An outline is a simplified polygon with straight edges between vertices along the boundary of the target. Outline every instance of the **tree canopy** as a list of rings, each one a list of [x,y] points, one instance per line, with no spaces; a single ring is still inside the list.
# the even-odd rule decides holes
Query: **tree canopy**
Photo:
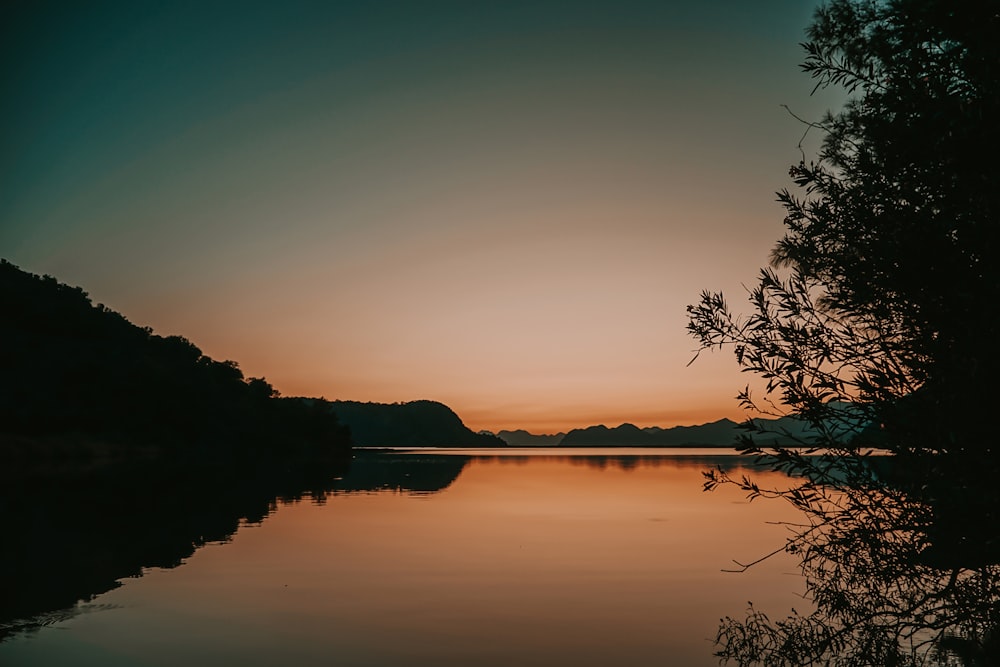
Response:
[[[784,498],[803,512],[803,522],[793,526],[784,550],[800,556],[809,610],[774,621],[752,606],[744,620],[724,619],[717,640],[719,657],[742,664],[802,665],[1000,664],[1000,499],[993,476],[997,474],[994,382],[1000,375],[1000,358],[992,347],[1000,335],[1000,320],[993,311],[1000,293],[997,221],[1000,205],[1000,10],[995,3],[934,0],[833,0],[821,6],[808,30],[803,68],[820,87],[839,86],[849,97],[843,108],[807,125],[824,139],[817,155],[790,167],[794,187],[778,192],[786,230],[750,293],[750,314],[734,313],[721,293],[706,292],[689,310],[689,329],[704,350],[731,347],[741,368],[764,379],[763,397],[744,389],[739,398],[748,409],[797,415],[814,426],[805,450],[756,448],[752,421],[742,446],[798,480],[791,489],[761,490],[752,479],[732,479],[722,470],[707,472],[706,488],[733,482],[751,495]],[[877,445],[893,456],[872,457],[866,445]]]
[[[992,345],[1000,336],[1000,320],[992,310],[1000,291],[997,218],[1000,213],[1000,123],[1000,13],[992,3],[897,0],[886,2],[836,0],[821,7],[808,31],[803,69],[815,79],[817,87],[842,86],[850,96],[844,108],[809,126],[823,134],[822,148],[813,160],[804,159],[789,170],[796,188],[779,192],[786,230],[751,295],[753,313],[745,319],[732,314],[721,294],[704,293],[700,303],[690,307],[689,329],[705,348],[733,345],[741,366],[768,379],[767,393],[775,393],[791,411],[828,426],[844,416],[831,413],[830,402],[851,402],[866,421],[882,424],[890,446],[901,450],[952,451],[982,446],[992,428],[984,418],[995,401],[987,390],[1000,371],[1000,360]],[[842,442],[849,430],[828,433]]]
[[[101,305],[93,305],[84,290],[59,283],[55,278],[32,275],[5,261],[0,261],[0,307],[5,315],[0,322],[0,367],[4,381],[0,388],[0,454],[9,467],[17,460],[48,456],[63,460],[88,457],[110,449],[128,459],[143,451],[207,460],[226,461],[270,455],[277,456],[347,454],[351,438],[324,401],[281,398],[264,378],[245,378],[236,361],[215,361],[182,336],[163,337],[129,322],[124,316]]]

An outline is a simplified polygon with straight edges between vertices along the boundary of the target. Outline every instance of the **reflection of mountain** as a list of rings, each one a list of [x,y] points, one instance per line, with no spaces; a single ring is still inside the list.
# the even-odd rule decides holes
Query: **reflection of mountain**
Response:
[[[635,455],[626,456],[606,455],[595,455],[593,456],[575,456],[568,459],[570,463],[603,469],[610,468],[617,468],[627,470],[642,468],[668,466],[672,468],[689,468],[693,467],[702,470],[717,468],[727,471],[731,471],[739,469],[751,469],[755,467],[751,461],[743,457],[728,455],[719,456],[703,455],[677,456]]]
[[[565,433],[549,434],[538,435],[532,434],[525,430],[519,429],[514,431],[502,430],[496,435],[511,446],[551,446],[558,445],[565,435]]]
[[[316,461],[309,466],[288,467],[277,465],[201,468],[162,465],[109,469],[57,479],[5,479],[0,488],[0,510],[4,519],[4,545],[0,555],[0,641],[13,632],[38,628],[42,616],[72,607],[78,600],[86,600],[119,586],[119,579],[138,576],[148,567],[175,567],[206,543],[227,540],[243,521],[259,522],[273,510],[277,499],[294,500],[309,492],[320,495],[330,490],[333,479],[343,472],[343,464],[325,465]]]
[[[428,494],[440,491],[451,485],[458,477],[469,460],[469,456],[449,455],[396,454],[384,452],[370,452],[358,451],[351,463],[350,470],[343,478],[336,481],[334,487],[335,493],[350,493],[391,491],[403,493]]]
[[[405,446],[410,447],[433,446],[460,447],[493,447],[506,445],[503,441],[492,435],[475,433],[466,427],[456,413],[446,406],[434,401],[421,400],[412,402],[390,404],[349,401],[334,401],[331,406],[339,421],[349,427],[354,444],[361,446]]]
[[[717,469],[727,472],[762,469],[752,458],[727,453],[718,455],[700,453],[680,455],[668,454],[560,454],[558,449],[551,454],[477,456],[471,457],[478,461],[489,461],[516,464],[526,464],[536,461],[555,461],[567,463],[571,465],[605,469],[609,468],[627,470],[650,467],[695,468],[702,470]]]

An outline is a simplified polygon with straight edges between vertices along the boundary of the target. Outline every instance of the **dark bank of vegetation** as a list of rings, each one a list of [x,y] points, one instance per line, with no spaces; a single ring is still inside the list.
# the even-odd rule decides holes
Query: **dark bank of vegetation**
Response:
[[[743,447],[773,467],[801,475],[792,490],[760,489],[752,479],[732,479],[722,470],[709,472],[706,487],[734,483],[753,496],[784,498],[803,512],[802,524],[793,526],[785,550],[800,557],[809,609],[776,619],[752,607],[744,619],[725,618],[718,634],[719,657],[744,665],[1000,665],[1000,494],[994,415],[1000,359],[993,348],[1000,335],[994,304],[1000,299],[1000,123],[1000,14],[995,3],[934,0],[834,0],[822,6],[808,32],[804,69],[821,86],[841,86],[850,98],[843,109],[807,127],[824,135],[819,155],[790,169],[797,191],[780,191],[787,232],[750,295],[751,315],[734,315],[721,294],[706,293],[690,310],[690,330],[706,349],[731,346],[741,367],[765,379],[764,395],[739,394],[745,407],[773,413],[785,408],[815,429],[803,444],[826,448],[828,455],[809,457],[790,449],[762,450],[759,425],[749,424]],[[880,466],[869,466],[854,432],[866,423],[865,437],[893,454]]]
[[[169,458],[190,463],[232,463],[268,459],[292,460],[343,456],[350,450],[349,434],[323,402],[281,398],[263,378],[245,378],[235,362],[214,360],[204,355],[193,343],[179,336],[160,336],[102,305],[93,305],[84,290],[66,285],[51,277],[32,275],[5,261],[0,261],[0,375],[0,460],[6,474],[31,470],[69,472],[96,465],[146,458]]]
[[[447,447],[491,447],[506,446],[505,442],[494,435],[474,432],[465,426],[457,414],[444,404],[426,399],[402,403],[382,403],[347,401],[335,401],[330,404],[338,419],[350,429],[354,443],[359,446]]]

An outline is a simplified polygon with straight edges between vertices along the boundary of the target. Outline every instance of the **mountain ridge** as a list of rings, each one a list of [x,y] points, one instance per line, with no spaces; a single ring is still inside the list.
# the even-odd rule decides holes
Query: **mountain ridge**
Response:
[[[556,446],[565,436],[566,432],[560,432],[553,434],[533,434],[523,429],[516,429],[514,430],[502,430],[496,433],[496,436],[502,439],[510,446]]]
[[[562,447],[611,447],[620,446],[643,447],[735,447],[741,435],[746,434],[745,423],[738,423],[726,417],[702,424],[668,427],[640,427],[627,422],[614,427],[601,424],[569,430],[559,441],[551,444]],[[805,421],[787,416],[778,418],[754,418],[752,422],[766,432],[754,436],[763,445],[797,445],[816,434]],[[498,434],[515,433],[525,442],[530,436],[539,437],[520,429],[513,431],[502,431]],[[511,446],[516,443],[507,441]]]
[[[330,411],[336,415],[338,422],[348,427],[354,444],[361,446],[443,447],[502,447],[508,444],[494,435],[473,432],[450,407],[440,402],[428,400],[418,400],[401,403],[384,403],[338,400],[330,402]]]

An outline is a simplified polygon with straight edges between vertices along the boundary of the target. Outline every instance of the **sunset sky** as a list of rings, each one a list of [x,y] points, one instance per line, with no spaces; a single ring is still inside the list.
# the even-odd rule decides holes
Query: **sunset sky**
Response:
[[[813,120],[838,101],[831,92],[809,96],[814,83],[798,69],[804,32],[816,3],[797,0],[672,2],[570,1],[247,2],[15,2],[0,10],[0,256],[33,273],[53,275],[157,333],[185,335],[213,358],[237,360],[247,376],[264,376],[284,394],[385,402],[431,399],[449,404],[472,429],[524,428],[542,433],[599,423],[671,426],[743,415],[733,397],[746,382],[729,353],[704,357],[688,368],[696,342],[685,334],[685,307],[704,289],[723,289],[737,306],[783,229],[774,191],[786,186],[804,128],[780,106]]]

